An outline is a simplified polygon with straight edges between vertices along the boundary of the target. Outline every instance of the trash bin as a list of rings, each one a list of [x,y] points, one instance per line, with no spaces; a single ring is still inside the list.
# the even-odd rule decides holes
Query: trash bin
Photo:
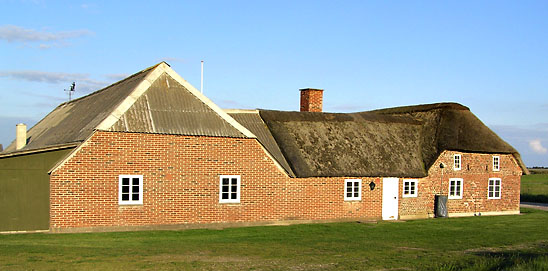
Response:
[[[446,217],[448,216],[447,203],[448,197],[445,195],[435,195],[435,216],[436,218],[441,217]]]

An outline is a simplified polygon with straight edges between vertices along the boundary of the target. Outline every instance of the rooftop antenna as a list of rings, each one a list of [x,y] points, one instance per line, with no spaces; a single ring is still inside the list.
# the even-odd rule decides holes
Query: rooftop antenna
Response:
[[[74,81],[71,85],[69,90],[65,89],[64,90],[64,91],[68,91],[69,98],[69,102],[70,102],[72,98],[72,94],[75,90],[75,83]]]
[[[200,90],[203,95],[203,68],[204,62],[202,59],[201,64],[201,81]]]

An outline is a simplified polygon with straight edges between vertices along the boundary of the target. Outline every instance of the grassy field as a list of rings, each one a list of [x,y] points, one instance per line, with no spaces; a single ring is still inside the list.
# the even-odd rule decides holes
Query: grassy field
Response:
[[[0,235],[0,270],[98,270],[144,269],[167,270],[177,269],[220,270],[367,270],[371,269],[422,270],[548,270],[548,232],[545,227],[548,222],[548,212],[524,209],[525,213],[518,216],[476,217],[420,220],[404,222],[381,222],[377,224],[347,223],[320,224],[266,227],[233,228],[220,230],[156,231],[140,232],[73,234],[38,234]]]
[[[526,175],[522,176],[521,189],[521,201],[526,202],[533,202],[548,203],[548,174],[532,174],[530,175]]]

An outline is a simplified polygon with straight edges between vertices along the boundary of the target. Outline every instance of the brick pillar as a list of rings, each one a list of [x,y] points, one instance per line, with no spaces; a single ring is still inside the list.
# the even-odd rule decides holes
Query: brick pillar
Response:
[[[321,89],[317,89],[307,88],[305,89],[300,89],[301,98],[300,99],[300,111],[303,112],[322,112],[323,98],[323,90]]]

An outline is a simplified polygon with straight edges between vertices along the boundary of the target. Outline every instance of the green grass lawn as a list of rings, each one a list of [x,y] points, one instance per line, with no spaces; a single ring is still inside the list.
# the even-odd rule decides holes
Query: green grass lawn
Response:
[[[352,269],[437,270],[548,270],[548,212],[524,209],[525,214],[512,216],[453,218],[419,220],[403,222],[380,222],[376,224],[349,223],[318,224],[264,227],[232,228],[219,230],[156,231],[134,232],[74,234],[34,234],[0,235],[0,270],[81,270],[98,269],[102,270],[143,269],[167,270],[172,269],[227,270],[348,270]]]
[[[521,187],[521,201],[526,202],[535,202],[548,203],[548,174],[532,174],[530,175],[526,175],[522,176]]]

